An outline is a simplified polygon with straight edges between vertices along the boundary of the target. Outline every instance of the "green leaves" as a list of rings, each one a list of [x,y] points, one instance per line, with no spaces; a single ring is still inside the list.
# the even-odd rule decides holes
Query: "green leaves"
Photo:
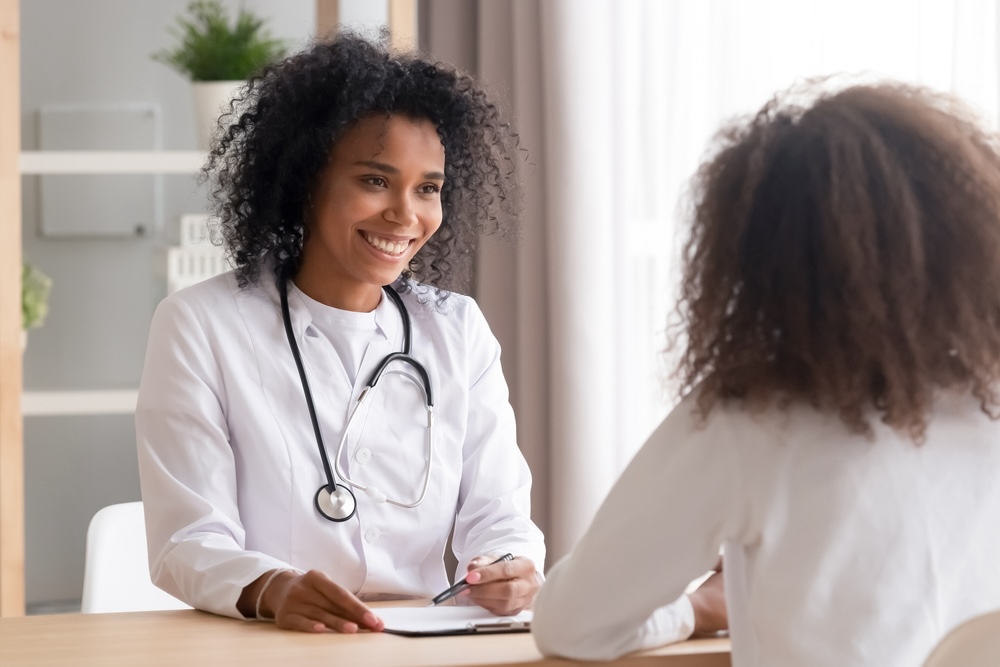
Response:
[[[22,328],[25,330],[42,325],[48,312],[48,300],[52,283],[50,277],[25,262],[22,269]]]
[[[286,49],[280,40],[272,39],[264,27],[264,20],[241,8],[232,26],[220,0],[193,0],[187,7],[191,18],[178,17],[176,26],[170,31],[181,43],[173,49],[160,51],[152,55],[154,60],[164,63],[194,81],[244,80],[258,72],[266,65],[284,56]]]

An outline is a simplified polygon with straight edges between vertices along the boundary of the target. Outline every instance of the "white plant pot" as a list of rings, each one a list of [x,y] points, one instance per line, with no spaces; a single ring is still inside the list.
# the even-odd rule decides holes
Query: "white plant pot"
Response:
[[[211,142],[219,128],[219,119],[222,114],[229,111],[229,103],[238,93],[246,81],[196,81],[192,84],[198,148],[205,150],[210,149]]]

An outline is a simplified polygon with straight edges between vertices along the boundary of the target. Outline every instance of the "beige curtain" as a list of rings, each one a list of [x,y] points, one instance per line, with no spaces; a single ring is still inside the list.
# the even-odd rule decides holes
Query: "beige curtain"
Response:
[[[611,134],[597,130],[610,123],[612,83],[607,3],[582,0],[422,0],[420,31],[422,47],[433,55],[478,74],[506,100],[527,155],[522,174],[527,200],[521,233],[514,242],[491,238],[482,241],[475,268],[474,292],[502,346],[504,367],[518,420],[519,443],[534,474],[533,515],[547,535],[549,565],[569,549],[586,526],[619,471],[615,449],[614,347],[616,289],[612,280],[614,243],[610,181],[613,151]],[[573,91],[587,91],[585,105],[575,102]]]

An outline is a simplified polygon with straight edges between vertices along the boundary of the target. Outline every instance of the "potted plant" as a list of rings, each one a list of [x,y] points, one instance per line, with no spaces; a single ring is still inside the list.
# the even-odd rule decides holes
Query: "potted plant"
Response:
[[[22,291],[21,295],[22,307],[22,352],[26,347],[28,330],[42,325],[48,313],[48,301],[52,283],[51,279],[45,274],[28,263],[22,263]]]
[[[248,78],[258,72],[266,65],[284,56],[285,47],[282,41],[272,38],[265,28],[265,21],[248,10],[241,8],[234,20],[230,20],[225,8],[220,0],[193,0],[187,7],[187,15],[179,17],[170,31],[179,41],[174,48],[161,50],[153,54],[153,59],[171,67],[192,81],[199,147],[208,148],[220,115],[227,110],[229,103]]]

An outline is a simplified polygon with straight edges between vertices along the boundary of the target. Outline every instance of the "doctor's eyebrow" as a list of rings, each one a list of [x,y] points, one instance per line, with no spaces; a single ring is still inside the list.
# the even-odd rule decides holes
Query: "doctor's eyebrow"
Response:
[[[381,171],[391,175],[398,175],[400,170],[390,164],[369,160],[356,161],[354,165],[364,166]],[[424,173],[424,179],[445,181],[445,175],[441,172],[434,171]]]

